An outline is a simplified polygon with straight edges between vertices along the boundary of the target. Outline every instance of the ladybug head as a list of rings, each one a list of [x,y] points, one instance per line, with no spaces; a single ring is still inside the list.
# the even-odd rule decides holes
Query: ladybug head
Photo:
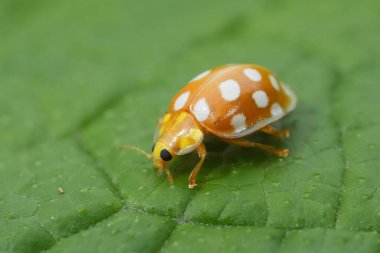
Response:
[[[159,141],[157,141],[153,146],[152,150],[153,154],[154,163],[154,167],[160,171],[160,172],[164,169],[166,165],[174,156],[174,152],[166,145]]]

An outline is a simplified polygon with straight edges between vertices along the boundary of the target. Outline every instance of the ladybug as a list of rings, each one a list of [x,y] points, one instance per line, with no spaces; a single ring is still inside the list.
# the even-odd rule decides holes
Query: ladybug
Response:
[[[249,64],[232,64],[218,67],[205,71],[194,78],[171,100],[168,112],[159,120],[156,135],[156,140],[152,150],[152,154],[148,154],[135,147],[128,147],[144,153],[149,158],[154,159],[154,166],[159,172],[166,171],[169,182],[173,183],[173,177],[165,165],[176,156],[186,154],[196,150],[199,156],[200,160],[191,173],[189,179],[189,188],[197,187],[196,178],[206,157],[206,150],[203,140],[206,135],[213,135],[225,142],[245,147],[256,147],[284,158],[288,155],[288,149],[276,149],[271,146],[246,140],[243,137],[259,131],[278,137],[289,137],[289,129],[281,130],[274,129],[270,124],[280,119],[295,108],[297,101],[295,94],[286,86],[271,72],[263,67]]]

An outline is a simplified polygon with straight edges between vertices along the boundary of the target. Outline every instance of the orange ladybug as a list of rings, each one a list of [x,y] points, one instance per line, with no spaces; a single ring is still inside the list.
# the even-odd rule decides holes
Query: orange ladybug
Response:
[[[289,137],[289,130],[278,130],[270,126],[272,122],[277,121],[295,108],[297,99],[293,92],[287,87],[270,71],[257,65],[241,64],[234,64],[217,67],[202,73],[190,81],[172,100],[168,111],[159,121],[156,136],[156,141],[153,147],[153,154],[148,154],[137,148],[132,148],[144,153],[147,157],[154,160],[154,166],[159,172],[166,171],[169,182],[173,183],[173,178],[166,165],[174,156],[187,154],[197,149],[200,160],[191,173],[189,179],[189,189],[197,186],[196,177],[201,168],[206,156],[206,149],[202,141],[206,135],[213,135],[225,142],[245,147],[258,147],[270,153],[283,157],[288,155],[288,149],[279,150],[268,145],[252,142],[242,138],[256,131],[261,131],[274,136],[281,137]]]

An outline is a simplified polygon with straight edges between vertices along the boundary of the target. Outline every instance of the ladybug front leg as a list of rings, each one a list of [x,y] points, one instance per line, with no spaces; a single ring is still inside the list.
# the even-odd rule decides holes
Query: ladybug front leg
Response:
[[[201,143],[197,149],[198,154],[200,158],[200,160],[196,166],[191,173],[189,177],[189,183],[188,187],[191,189],[197,186],[196,179],[196,177],[200,170],[202,166],[204,161],[207,154],[206,149],[203,143]]]
[[[288,149],[276,149],[273,147],[272,146],[254,142],[248,141],[249,140],[239,138],[235,139],[219,138],[222,140],[228,143],[237,145],[245,147],[257,147],[269,153],[274,154],[281,157],[287,157],[289,152]]]
[[[289,137],[290,133],[289,129],[279,130],[269,125],[268,125],[264,127],[259,130],[261,131],[268,134],[273,136],[282,138],[287,137]]]
[[[173,184],[174,182],[173,177],[169,169],[165,168],[165,171],[167,175],[167,179],[170,184]]]

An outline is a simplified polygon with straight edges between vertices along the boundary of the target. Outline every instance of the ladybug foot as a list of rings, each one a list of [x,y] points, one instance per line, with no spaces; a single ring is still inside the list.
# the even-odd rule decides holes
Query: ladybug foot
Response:
[[[278,150],[277,153],[278,156],[283,157],[287,157],[289,154],[289,150],[287,149],[281,149],[283,150]]]
[[[288,138],[290,135],[290,129],[285,129],[281,131],[280,130],[279,137],[282,138]]]
[[[198,185],[195,181],[189,181],[189,186],[188,184],[189,189],[192,189]]]

